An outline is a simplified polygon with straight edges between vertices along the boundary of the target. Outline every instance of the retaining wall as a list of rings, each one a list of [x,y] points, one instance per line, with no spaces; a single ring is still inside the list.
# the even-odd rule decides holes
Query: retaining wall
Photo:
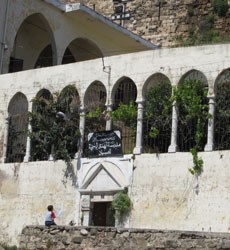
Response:
[[[58,226],[48,227],[40,226],[28,226],[24,228],[21,236],[20,247],[30,250],[40,250],[45,249],[54,250],[70,250],[74,249],[89,250],[93,249],[96,250],[113,250],[117,249],[130,250],[145,250],[149,249],[153,250],[158,249],[179,249],[183,250],[190,249],[202,250],[206,249],[225,250],[230,249],[230,234],[211,233],[205,232],[173,231],[169,231],[134,229],[104,228],[89,227],[87,228]]]

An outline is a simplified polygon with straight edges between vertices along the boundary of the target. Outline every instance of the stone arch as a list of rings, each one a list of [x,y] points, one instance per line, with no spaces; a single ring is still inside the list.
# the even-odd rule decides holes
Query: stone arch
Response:
[[[67,150],[70,157],[74,158],[79,146],[79,137],[80,133],[79,129],[80,111],[80,97],[75,85],[67,85],[61,92],[58,97],[57,99],[56,112],[57,110],[56,117],[56,123],[59,124],[59,128],[61,128],[61,129],[60,133],[61,137],[65,136],[66,140],[66,142],[65,146]],[[62,138],[58,138],[58,142],[56,142],[60,145],[55,148],[59,148],[62,143]],[[57,154],[56,158],[57,157],[61,160],[63,156]]]
[[[99,81],[95,81],[90,84],[85,93],[84,98],[84,107],[86,116],[85,117],[85,135],[84,152],[87,156],[88,152],[88,134],[94,132],[100,131],[104,131],[106,128],[106,120],[104,115],[105,115],[106,106],[105,105],[107,96],[106,89],[103,83]]]
[[[48,105],[48,101],[53,100],[53,97],[50,91],[44,88],[38,91],[40,92],[37,93],[35,98],[38,99],[39,99],[39,98],[43,100],[42,105],[43,103],[42,107],[38,107],[36,102],[33,103],[32,108],[33,111],[37,111],[38,108],[42,110],[39,111],[43,112],[43,109]]]
[[[85,93],[84,100],[84,106],[86,113],[85,129],[86,135],[91,132],[103,131],[106,127],[106,120],[104,116],[106,108],[105,103],[106,105],[106,99],[107,95],[105,85],[99,81],[94,81],[94,82],[90,84]]]
[[[165,75],[161,73],[156,73],[154,74],[149,77],[148,78],[145,82],[142,90],[142,95],[145,99],[146,95],[146,93],[147,93],[149,89],[160,83],[164,82],[170,84],[171,84],[169,78]]]
[[[157,153],[166,153],[170,144],[171,136],[172,111],[170,97],[171,99],[172,87],[170,81],[168,77],[160,73],[156,73],[149,77],[145,83],[143,89],[143,94],[145,102],[145,106],[143,116],[143,131],[146,131],[143,135],[143,152],[146,153],[154,152]]]
[[[23,93],[19,92],[17,92],[10,101],[9,105],[8,106],[8,117],[9,121],[7,146],[6,161],[7,162],[22,162],[24,158],[26,151],[27,134],[28,124],[28,119],[27,115],[28,109],[28,102],[26,97]]]
[[[188,80],[198,80],[202,82],[204,86],[204,87],[208,87],[208,81],[206,77],[201,71],[193,69],[194,70],[191,70],[185,73],[181,78],[179,82],[179,84],[183,83],[183,81]]]
[[[79,93],[74,85],[68,85],[61,91],[58,97],[58,111],[64,112],[67,116],[74,116],[76,119],[76,115],[79,115],[80,102],[80,98]]]
[[[215,119],[214,126],[214,141],[215,149],[218,150],[229,150],[230,148],[230,141],[229,143],[230,133],[229,129],[230,125],[230,68],[229,68],[222,71],[217,78],[215,82],[215,86],[214,91],[215,89],[215,116],[214,121]]]
[[[125,77],[121,77],[117,82],[114,87],[112,91],[112,97],[113,109],[115,112],[120,109],[125,109],[125,105],[131,106],[126,110],[129,110],[126,117],[124,110],[120,110],[118,117],[113,121],[113,130],[120,130],[122,134],[122,148],[124,154],[128,154],[132,153],[135,146],[135,135],[134,131],[135,131],[134,127],[136,127],[137,115],[137,106],[135,102],[137,97],[137,88],[134,82],[131,78]]]
[[[76,62],[94,59],[98,58],[102,58],[103,56],[102,52],[98,46],[92,41],[88,39],[84,38],[77,38],[70,43],[66,49],[63,56],[62,63],[63,64],[71,63]]]
[[[53,97],[50,91],[46,89],[41,89],[37,94],[33,101],[32,110],[33,115],[32,115],[30,123],[31,123],[31,128],[33,135],[31,139],[31,160],[33,161],[37,161],[48,160],[49,156],[51,152],[51,145],[47,142],[46,137],[46,133],[44,133],[44,127],[40,127],[40,122],[39,124],[40,118],[47,121],[48,119],[48,115],[50,120],[50,117],[49,110],[51,110],[52,103],[53,99]],[[49,125],[51,126],[52,120]],[[41,123],[42,125],[42,121],[41,119]],[[42,148],[43,150],[40,149]]]
[[[131,101],[135,102],[137,97],[137,89],[136,85],[132,79],[128,77],[124,76],[123,76],[116,82],[112,90],[112,94],[111,99],[115,107],[119,105],[119,103],[129,104],[130,100]]]
[[[95,107],[101,107],[103,110],[106,102],[107,94],[106,89],[104,84],[99,81],[94,81],[94,82],[90,84],[90,85],[87,89],[84,96],[84,106],[86,110],[94,110]]]
[[[197,123],[196,116],[188,118],[190,119],[185,118],[187,117],[186,109],[185,111],[183,104],[179,103],[177,103],[178,113],[178,138],[177,138],[179,150],[185,152],[190,151],[190,149],[194,147],[196,144],[195,138],[195,134]],[[208,81],[206,77],[201,71],[193,69],[185,73],[180,79],[178,87],[182,86],[184,84],[189,81],[193,81],[194,85],[195,84],[199,82],[201,83],[203,87],[201,88],[206,89],[208,88]],[[207,117],[202,117],[202,139],[201,144],[199,150],[203,150],[205,146],[207,139],[207,133],[208,121]],[[206,105],[208,111],[208,102],[207,93],[206,93],[200,89],[198,90],[197,90],[201,96],[202,100],[201,99],[202,104]]]
[[[27,17],[22,23],[19,28],[15,38],[13,50],[12,49],[9,68],[9,72],[14,72],[24,70],[31,69],[35,67],[42,67],[47,66],[56,65],[57,61],[56,50],[56,46],[54,36],[51,28],[48,22],[45,18],[41,13],[36,13]]]

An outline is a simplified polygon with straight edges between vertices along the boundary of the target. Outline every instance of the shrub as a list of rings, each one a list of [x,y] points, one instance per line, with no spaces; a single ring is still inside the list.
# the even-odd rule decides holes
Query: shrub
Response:
[[[228,10],[228,0],[213,0],[213,6],[214,12],[218,14],[218,15],[222,17],[225,16]]]
[[[127,193],[128,192],[123,191],[119,191],[121,192],[116,193],[112,202],[112,208],[118,212],[119,216],[121,216],[125,214],[130,210],[131,206],[131,201]]]

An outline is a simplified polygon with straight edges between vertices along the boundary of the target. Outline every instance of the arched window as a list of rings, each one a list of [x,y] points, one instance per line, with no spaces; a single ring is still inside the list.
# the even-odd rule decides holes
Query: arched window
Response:
[[[86,111],[86,121],[85,132],[93,132],[105,130],[106,121],[103,116],[103,112],[105,111],[106,94],[106,90],[104,85],[101,82],[97,81],[90,85],[85,94],[84,102],[84,106]]]
[[[226,69],[228,70],[223,71],[221,75],[219,77],[216,83],[216,103],[214,125],[215,123],[214,137],[214,141],[215,149],[218,150],[229,150],[230,148],[230,94],[230,69]]]
[[[69,160],[65,158],[67,157],[74,158],[75,154],[78,150],[80,133],[79,130],[79,124],[80,112],[79,114],[80,106],[80,100],[78,92],[74,85],[69,85],[64,88],[60,94],[57,99],[56,106],[56,119],[53,125],[54,133],[53,137],[56,140],[53,142],[55,158],[60,159]]]
[[[172,88],[169,79],[165,76],[159,73],[154,75],[148,80],[144,89],[145,103],[143,125],[143,152],[146,153],[156,152],[157,153],[164,153],[168,151],[168,146],[170,145],[171,133],[172,110],[171,105],[171,100]]]
[[[40,160],[40,161],[44,160],[48,160],[48,158],[51,152],[50,135],[49,130],[52,126],[54,121],[54,114],[52,115],[53,102],[53,98],[49,90],[45,89],[41,89],[33,100],[33,104],[31,116],[31,125],[32,129],[31,138],[31,160],[34,161]]]
[[[124,154],[128,154],[132,153],[135,146],[136,124],[137,108],[135,103],[137,95],[137,89],[135,84],[129,77],[124,77],[116,84],[115,89],[114,95],[113,120],[113,129],[115,130],[117,129],[121,131],[122,135],[122,148]]]
[[[207,140],[207,125],[208,119],[207,115],[208,113],[207,84],[207,80],[204,75],[200,72],[196,70],[192,70],[185,75],[181,80],[177,88],[179,92],[179,95],[177,99],[178,115],[178,146],[180,151],[185,152],[189,152],[194,146],[197,150],[201,151],[203,150]]]
[[[25,95],[21,93],[17,93],[11,100],[9,104],[8,110],[9,118],[9,129],[8,138],[7,149],[6,162],[23,162],[23,159],[25,155],[26,149],[27,134],[28,126],[28,118],[27,114],[28,110],[28,103],[27,99]]]
[[[85,135],[84,152],[87,156],[87,148],[88,134],[93,132],[104,131],[106,128],[106,112],[105,114],[106,107],[105,105],[106,101],[106,91],[105,87],[101,82],[97,81],[95,81],[90,85],[86,91],[84,99],[84,105],[86,114],[85,125]]]

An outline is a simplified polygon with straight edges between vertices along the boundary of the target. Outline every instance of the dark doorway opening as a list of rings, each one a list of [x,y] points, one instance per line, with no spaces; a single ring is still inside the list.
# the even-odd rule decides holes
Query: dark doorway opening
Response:
[[[92,218],[91,225],[96,226],[115,226],[115,211],[112,209],[111,202],[93,202],[92,214]]]

